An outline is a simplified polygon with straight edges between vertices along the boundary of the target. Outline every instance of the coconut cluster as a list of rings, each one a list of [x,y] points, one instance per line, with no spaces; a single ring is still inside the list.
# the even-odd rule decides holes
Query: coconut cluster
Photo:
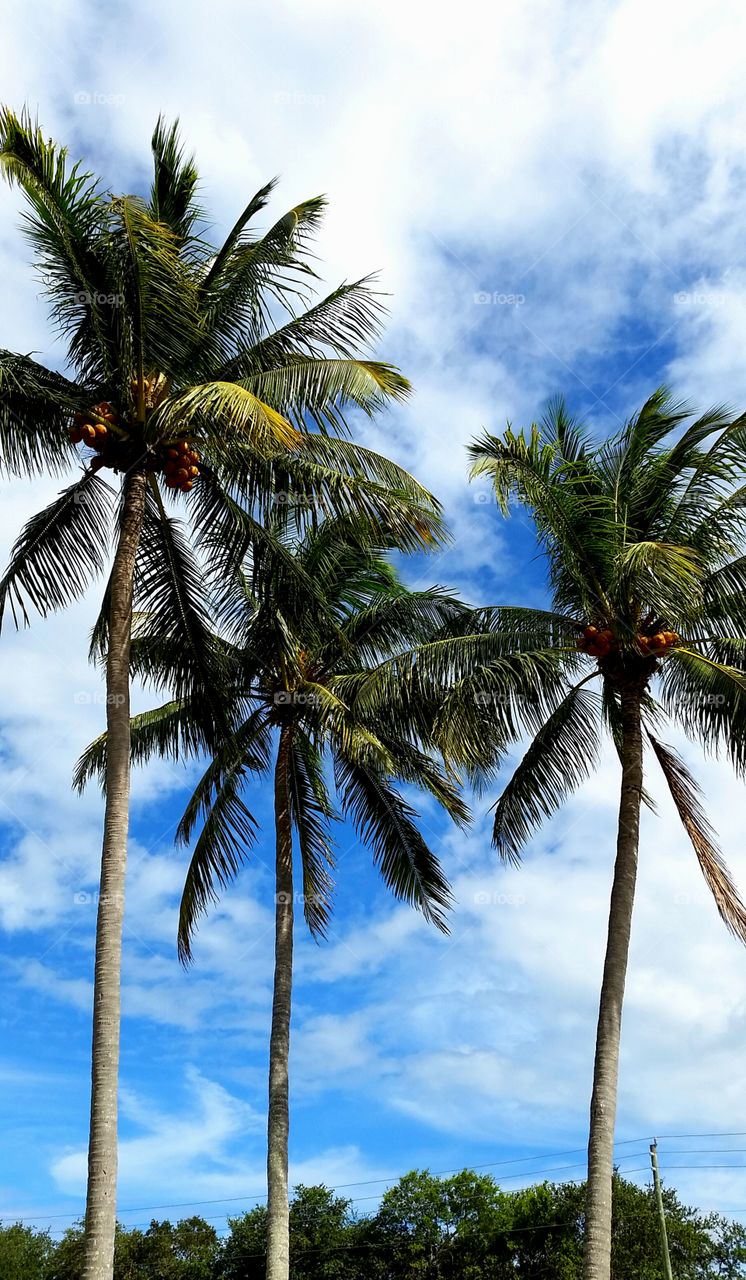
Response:
[[[110,444],[115,440],[121,440],[123,432],[115,430],[119,421],[119,416],[113,406],[107,402],[100,402],[92,407],[88,413],[75,412],[72,425],[69,434],[72,444],[85,443],[101,454],[105,446]]]
[[[666,630],[650,635],[639,634],[637,638],[638,644],[643,653],[661,656],[681,641],[679,636],[675,631]]]
[[[613,633],[610,629],[601,629],[593,625],[588,625],[584,629],[582,634],[577,643],[577,648],[591,656],[598,658],[607,656],[613,648],[617,647]]]
[[[589,624],[583,630],[577,642],[578,649],[594,658],[603,658],[620,648],[612,631],[607,628],[602,628]],[[680,642],[680,638],[675,631],[659,631],[652,634],[638,634],[636,638],[638,647],[643,654],[660,657]]]
[[[109,466],[116,471],[124,471],[133,464],[133,449],[142,454],[142,446],[137,449],[129,431],[114,406],[107,402],[98,402],[88,412],[75,414],[69,436],[73,444],[83,443],[95,452],[90,464],[91,470],[96,471]],[[148,450],[146,469],[164,474],[166,487],[184,492],[191,490],[200,473],[200,455],[186,437],[160,443],[155,449]]]
[[[160,446],[158,457],[161,462],[167,488],[178,489],[183,493],[191,490],[200,473],[199,461],[200,455],[186,439],[180,439],[175,442]]]

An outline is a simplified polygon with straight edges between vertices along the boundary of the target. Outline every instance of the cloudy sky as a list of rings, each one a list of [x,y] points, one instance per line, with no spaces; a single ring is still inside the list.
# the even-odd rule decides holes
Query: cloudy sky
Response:
[[[226,230],[256,187],[281,174],[273,215],[322,190],[331,202],[318,253],[327,284],[379,269],[392,314],[381,350],[413,379],[417,394],[406,408],[359,429],[359,436],[410,467],[444,499],[455,534],[453,548],[424,567],[427,580],[457,587],[474,600],[525,602],[540,598],[544,576],[525,522],[501,522],[484,489],[466,484],[465,444],[480,428],[527,423],[557,391],[607,433],[663,380],[697,403],[746,404],[744,236],[746,101],[739,6],[731,1],[498,0],[493,6],[462,0],[457,9],[378,0],[356,7],[330,0],[168,5],[132,1],[115,9],[78,0],[9,1],[0,56],[4,101],[37,109],[43,126],[120,190],[141,191],[148,181],[149,138],[157,115],[177,116],[198,156],[216,237]],[[361,1210],[371,1207],[387,1181],[413,1166],[442,1170],[487,1165],[508,1189],[536,1176],[581,1177],[619,772],[608,757],[592,781],[530,847],[521,871],[501,870],[490,853],[485,801],[469,836],[453,835],[431,811],[421,818],[452,876],[457,905],[447,940],[390,900],[349,831],[340,831],[336,924],[327,945],[299,938],[293,1065],[292,1179],[343,1187]],[[102,685],[85,660],[97,592],[62,617],[0,641],[0,974],[1,1217],[27,1217],[61,1230],[83,1207],[92,954],[101,810],[100,797],[73,798],[68,783],[77,753],[103,726]],[[266,845],[200,932],[193,971],[179,971],[173,940],[183,862],[170,845],[190,776],[163,764],[135,780],[125,948],[120,1205],[126,1222],[146,1222],[159,1205],[202,1211],[217,1223],[262,1195],[265,1067],[271,976],[272,887]],[[644,1182],[649,1138],[659,1133],[663,1175],[693,1202],[746,1215],[744,1044],[746,958],[722,927],[665,795],[657,818],[645,815],[620,1079],[619,1165]],[[20,233],[18,192],[0,189],[0,345],[61,363]],[[691,754],[734,873],[746,889],[742,788],[721,765]],[[0,484],[0,550],[3,560],[24,519],[53,495],[55,485]]]

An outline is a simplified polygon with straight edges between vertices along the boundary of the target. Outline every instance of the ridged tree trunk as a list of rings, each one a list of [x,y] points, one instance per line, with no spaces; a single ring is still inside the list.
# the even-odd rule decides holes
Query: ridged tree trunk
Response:
[[[281,731],[275,773],[276,891],[275,918],[275,967],[269,1063],[268,1151],[267,1166],[268,1198],[266,1280],[289,1280],[289,1209],[288,1186],[289,1096],[289,1061],[293,951],[293,891],[292,830],[289,803],[289,760],[293,730],[286,726]]]
[[[616,857],[610,907],[607,943],[599,1011],[591,1106],[585,1228],[584,1280],[610,1280],[611,1253],[613,1157],[622,1013],[637,872],[640,810],[643,780],[643,754],[641,724],[641,689],[622,690],[621,701],[623,739],[622,748],[622,777]]]
[[[92,1051],[92,1081],[83,1280],[112,1280],[116,1221],[117,1119],[120,1028],[120,986],[125,877],[128,833],[130,770],[130,687],[129,671],[134,568],[145,509],[146,475],[140,471],[128,474],[125,482],[123,514],[110,582],[109,632],[106,671],[106,717],[108,741],[104,830],[96,938]]]

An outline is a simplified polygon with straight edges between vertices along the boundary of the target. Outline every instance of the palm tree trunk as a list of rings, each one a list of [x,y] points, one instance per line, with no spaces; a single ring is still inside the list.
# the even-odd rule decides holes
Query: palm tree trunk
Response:
[[[128,473],[125,483],[122,521],[110,581],[109,631],[106,673],[107,725],[106,798],[95,959],[92,1053],[92,1081],[83,1280],[112,1280],[116,1221],[117,1117],[120,1026],[120,980],[129,807],[130,765],[130,710],[129,669],[134,568],[145,508],[146,476],[140,471]]]
[[[289,760],[292,736],[292,729],[288,725],[281,730],[275,773],[276,889],[275,920],[275,967],[269,1063],[268,1153],[267,1164],[268,1199],[266,1280],[289,1280],[289,1208],[288,1183],[289,1093],[289,1060],[293,951],[293,889],[292,832],[289,802]]]
[[[621,697],[622,729],[622,777],[615,870],[611,898],[606,953],[599,1011],[591,1106],[585,1227],[584,1280],[610,1280],[611,1251],[613,1155],[622,1013],[637,871],[640,811],[643,779],[643,757],[641,723],[641,690],[623,690]]]

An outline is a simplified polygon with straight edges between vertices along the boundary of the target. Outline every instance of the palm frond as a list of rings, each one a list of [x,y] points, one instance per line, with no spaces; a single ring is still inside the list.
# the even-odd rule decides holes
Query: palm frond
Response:
[[[116,198],[112,203],[111,252],[116,256],[120,305],[114,309],[118,327],[118,347],[125,377],[119,391],[125,404],[130,396],[129,378],[134,374],[137,384],[134,409],[140,422],[145,418],[144,376],[155,369],[167,379],[183,376],[201,336],[198,313],[196,284],[180,259],[178,238],[168,225],[152,218],[144,201],[132,196]]]
[[[291,313],[298,298],[307,303],[309,297],[303,285],[315,275],[309,263],[308,240],[319,225],[325,206],[324,197],[315,197],[301,203],[282,217],[260,238],[250,238],[243,233],[242,219],[252,215],[262,205],[263,193],[259,194],[244,213],[215,260],[202,286],[202,306],[205,340],[221,353],[221,366],[232,359],[248,346],[260,341],[272,327],[271,302]],[[236,344],[236,334],[242,335],[240,346]]]
[[[86,472],[81,479],[62,491],[51,504],[28,521],[12,548],[10,562],[0,582],[0,624],[9,603],[15,624],[29,622],[27,603],[44,617],[83,595],[90,581],[103,571],[107,559],[113,502],[113,490],[94,473]]]
[[[318,750],[305,735],[296,731],[293,736],[288,771],[288,782],[291,817],[298,836],[303,880],[303,904],[305,920],[313,936],[318,938],[326,936],[331,912],[331,899],[334,883],[331,872],[334,865],[333,846],[330,836],[329,826],[333,810],[323,776],[322,758]]]
[[[385,882],[398,898],[415,906],[443,932],[447,932],[446,914],[451,904],[450,888],[436,856],[427,845],[415,822],[416,813],[382,774],[338,756],[335,762],[335,779],[343,810],[352,820],[361,840],[370,847]]]
[[[179,136],[179,124],[178,119],[168,128],[163,117],[159,117],[152,138],[154,174],[150,195],[149,211],[154,221],[165,223],[180,243],[188,238],[196,220],[202,216],[202,209],[194,202],[199,179],[193,156],[186,156]]]
[[[664,665],[660,675],[660,700],[668,715],[680,724],[686,735],[712,753],[723,748],[739,776],[746,776],[746,671],[691,648],[679,648]]]
[[[504,860],[517,865],[520,861],[520,853],[533,832],[546,818],[551,816],[595,769],[599,754],[599,733],[601,702],[597,693],[579,684],[572,689],[539,730],[496,804],[492,838],[493,845]]]
[[[133,766],[145,764],[155,755],[178,762],[193,757],[208,747],[209,741],[199,728],[199,709],[185,702],[173,700],[161,706],[134,716],[130,719],[131,757]],[[92,779],[97,778],[104,790],[107,753],[107,734],[103,733],[94,740],[81,755],[75,767],[72,785],[81,793]]]
[[[609,554],[604,537],[589,537],[589,529],[608,527],[611,511],[610,500],[595,483],[592,470],[585,456],[557,468],[557,447],[543,439],[538,427],[533,426],[528,436],[508,429],[501,439],[486,433],[469,446],[469,455],[472,459],[471,478],[487,474],[492,481],[498,505],[504,516],[508,515],[513,497],[532,511],[540,541],[546,548],[554,575],[555,598],[559,611],[579,608],[586,617],[595,617],[599,610],[608,608],[604,580],[605,561]]]
[[[373,343],[380,334],[385,308],[372,287],[375,277],[369,276],[350,283],[344,283],[274,332],[244,350],[219,371],[218,377],[233,380],[283,366],[301,356],[321,358],[331,352],[342,358],[353,359],[359,355],[361,348]]]
[[[74,410],[80,407],[83,396],[82,389],[59,374],[48,370],[27,356],[18,355],[0,349],[0,470],[13,475],[36,475],[48,470],[56,474],[69,467],[74,451],[67,434]]]
[[[378,361],[344,358],[305,357],[298,355],[282,365],[249,375],[239,384],[255,395],[260,401],[274,406],[300,430],[304,430],[309,417],[318,428],[338,431],[347,429],[343,410],[350,404],[371,416],[393,401],[402,400],[411,392],[410,384],[394,366]]]
[[[37,255],[39,269],[52,305],[52,316],[68,339],[70,356],[84,373],[105,383],[114,373],[116,361],[115,325],[117,288],[106,247],[109,217],[108,200],[91,174],[81,171],[79,163],[69,168],[67,150],[45,139],[41,129],[26,111],[18,116],[8,108],[0,108],[0,168],[9,182],[19,184],[30,206],[24,227]]]
[[[638,540],[622,546],[616,561],[616,579],[613,593],[618,597],[644,600],[652,613],[663,618],[675,618],[677,622],[682,623],[682,603],[686,602],[690,615],[696,615],[700,607],[703,579],[703,567],[696,550],[688,546]]]
[[[267,205],[269,197],[277,184],[277,178],[273,178],[252,197],[232,228],[218,253],[214,257],[209,269],[202,283],[201,290],[203,295],[208,293],[215,283],[220,278],[231,255],[249,222]]]
[[[713,895],[720,915],[730,932],[746,944],[746,907],[742,902],[730,872],[717,845],[715,835],[704,813],[700,800],[701,795],[698,785],[677,753],[648,733],[649,739],[662,770],[679,816],[694,848],[704,877]]]
[[[177,842],[188,844],[198,823],[202,823],[187,872],[180,907],[178,933],[178,953],[184,965],[191,962],[193,937],[198,919],[218,897],[219,888],[225,888],[236,875],[255,843],[259,830],[258,822],[241,797],[247,775],[264,775],[269,767],[271,740],[269,726],[261,713],[255,712],[227,741],[211,761],[191,797],[177,829]]]
[[[224,720],[223,702],[220,695],[225,675],[222,647],[213,631],[204,575],[180,521],[166,516],[155,479],[151,479],[146,504],[134,582],[134,604],[140,615],[134,635],[141,652],[140,670],[160,687],[168,686],[177,701],[199,697],[206,728],[208,717],[217,730]],[[156,643],[152,670],[143,670],[150,638]],[[165,670],[159,670],[159,658],[165,651],[173,656],[173,661]]]
[[[192,386],[186,391],[165,400],[151,421],[151,430],[167,440],[189,430],[199,441],[208,443],[213,459],[220,460],[223,454],[230,451],[232,434],[258,452],[269,455],[276,454],[278,447],[296,449],[300,442],[298,432],[283,415],[255,394],[251,387],[242,383],[217,381]]]

